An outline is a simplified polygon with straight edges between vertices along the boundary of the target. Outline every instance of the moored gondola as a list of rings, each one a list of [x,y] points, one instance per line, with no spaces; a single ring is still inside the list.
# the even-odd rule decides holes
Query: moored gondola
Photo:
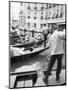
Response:
[[[49,48],[47,47],[45,47],[42,45],[44,41],[42,40],[41,40],[37,42],[29,42],[24,44],[18,45],[14,45],[10,46],[10,50],[11,54],[10,52],[11,56],[10,54],[11,58],[11,61],[23,60],[28,57],[29,57],[29,58],[37,55],[47,49]],[[11,49],[12,47],[12,51]]]

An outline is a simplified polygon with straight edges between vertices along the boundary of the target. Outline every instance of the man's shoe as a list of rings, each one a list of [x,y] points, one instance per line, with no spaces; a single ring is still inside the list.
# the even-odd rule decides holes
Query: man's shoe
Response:
[[[59,81],[60,77],[61,76],[56,76],[56,81]]]
[[[43,81],[44,81],[47,86],[48,84],[48,79],[44,78]]]
[[[52,75],[51,71],[49,74],[50,75]]]
[[[47,72],[44,72],[45,77],[47,74]],[[52,75],[51,71],[49,74],[50,75]]]

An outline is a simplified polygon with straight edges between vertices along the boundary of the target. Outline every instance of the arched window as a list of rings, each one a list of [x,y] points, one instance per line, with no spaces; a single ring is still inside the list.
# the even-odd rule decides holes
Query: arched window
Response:
[[[41,10],[44,10],[44,7],[42,5]]]
[[[34,10],[37,10],[37,7],[35,5]]]

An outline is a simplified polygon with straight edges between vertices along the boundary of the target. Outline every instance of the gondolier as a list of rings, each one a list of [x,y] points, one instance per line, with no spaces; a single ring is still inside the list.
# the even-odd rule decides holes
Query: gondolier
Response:
[[[63,38],[65,38],[65,32],[63,31],[58,31],[57,25],[54,25],[54,31],[52,35],[51,35],[49,40],[50,50],[50,56],[51,54],[49,65],[48,67],[46,76],[44,80],[46,84],[48,84],[48,80],[49,74],[50,73],[53,66],[57,58],[57,65],[56,76],[56,80],[59,81],[60,77],[61,70],[62,62],[63,52],[64,54],[63,45]]]
[[[44,39],[44,47],[46,47],[46,42],[48,33],[48,29],[49,29],[47,25],[45,23],[44,26],[42,30],[43,31]]]

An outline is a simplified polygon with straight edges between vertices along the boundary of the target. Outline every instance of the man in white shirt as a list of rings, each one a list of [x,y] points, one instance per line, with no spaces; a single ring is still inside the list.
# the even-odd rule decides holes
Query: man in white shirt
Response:
[[[62,58],[64,53],[63,46],[63,40],[65,37],[65,32],[61,31],[58,31],[57,27],[58,26],[54,25],[54,31],[52,35],[51,35],[49,40],[50,52],[50,56],[51,54],[50,59],[49,66],[48,67],[46,76],[44,80],[46,84],[48,84],[48,80],[49,74],[50,73],[53,66],[56,60],[57,60],[57,64],[56,77],[56,81],[59,81],[60,77],[59,75],[60,75],[62,63]]]
[[[26,32],[25,40],[28,41],[29,41],[29,40],[32,36],[30,31]]]
[[[47,25],[45,24],[42,30],[43,31],[44,39],[44,47],[46,47],[46,43],[48,32],[49,29]]]

